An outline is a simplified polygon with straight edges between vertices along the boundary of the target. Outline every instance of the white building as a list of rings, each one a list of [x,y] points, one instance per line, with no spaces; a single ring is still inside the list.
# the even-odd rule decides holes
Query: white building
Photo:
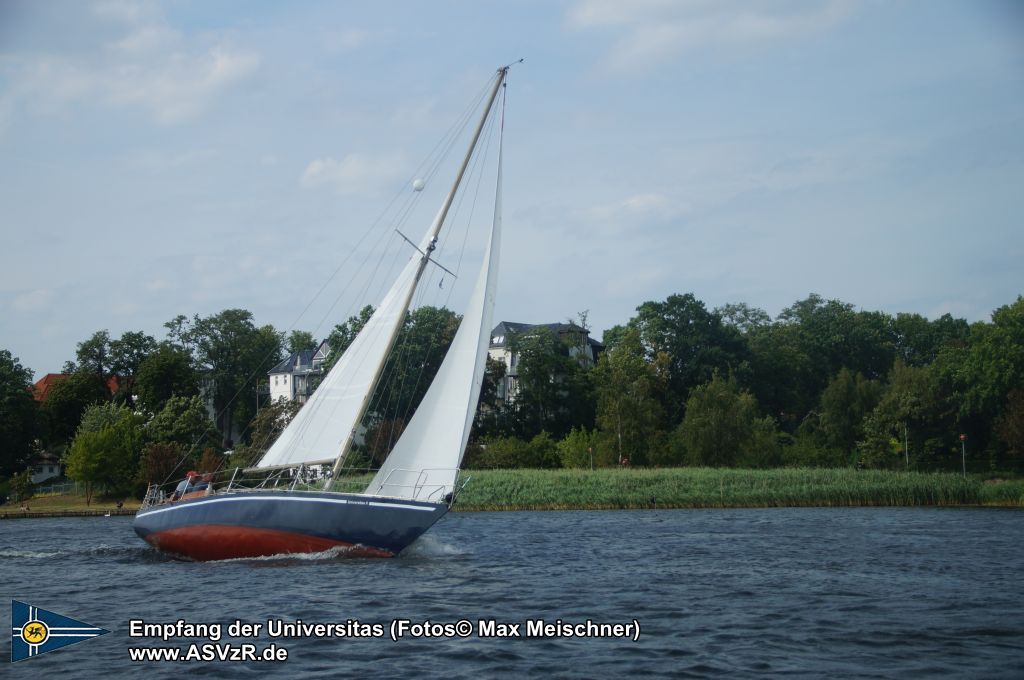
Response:
[[[492,330],[489,346],[489,359],[504,363],[506,368],[505,378],[497,385],[497,399],[513,401],[518,390],[518,354],[511,349],[511,337],[517,335],[527,335],[537,329],[546,328],[568,347],[569,356],[577,358],[582,367],[589,368],[596,363],[598,356],[604,349],[603,344],[591,338],[588,330],[578,325],[570,323],[530,324],[502,321]]]
[[[42,452],[31,460],[30,465],[31,483],[38,484],[52,478],[59,477],[61,473],[61,467],[59,458],[55,455],[47,452]]]
[[[271,402],[282,400],[305,403],[319,382],[323,372],[323,364],[330,349],[325,340],[314,350],[303,350],[295,352],[268,372],[269,380],[269,391]]]

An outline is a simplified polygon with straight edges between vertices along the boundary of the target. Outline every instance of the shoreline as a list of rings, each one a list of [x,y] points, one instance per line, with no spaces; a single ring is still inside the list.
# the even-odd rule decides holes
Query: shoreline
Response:
[[[993,502],[989,503],[892,504],[876,504],[854,503],[842,505],[836,504],[759,504],[755,505],[703,504],[672,504],[624,505],[598,504],[585,506],[552,504],[542,505],[510,505],[490,507],[466,506],[455,505],[450,512],[457,513],[501,512],[574,512],[578,511],[595,512],[653,510],[763,509],[824,508],[842,509],[863,508],[953,508],[976,509],[1024,509],[1024,502]],[[76,517],[85,518],[101,518],[121,516],[134,516],[137,510],[122,510],[113,511],[93,510],[72,510],[41,512],[0,512],[0,520],[43,519]]]
[[[594,470],[576,469],[504,469],[463,471],[463,478],[470,480],[456,498],[453,512],[598,510],[832,507],[971,507],[1024,508],[1024,479],[986,479],[955,474],[824,468],[779,468],[762,470],[727,468],[607,468]],[[45,496],[28,500],[34,508],[26,512],[15,506],[0,509],[0,520],[63,517],[94,517],[135,515],[139,502],[129,499],[120,510],[113,501],[95,501],[91,507],[73,496]]]

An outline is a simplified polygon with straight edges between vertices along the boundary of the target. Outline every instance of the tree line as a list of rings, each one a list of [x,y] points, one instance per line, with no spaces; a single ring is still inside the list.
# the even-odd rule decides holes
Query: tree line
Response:
[[[921,315],[858,310],[851,304],[810,294],[775,317],[742,303],[709,309],[690,293],[641,304],[632,319],[603,333],[604,351],[592,367],[573,352],[586,328],[585,315],[561,337],[540,326],[509,338],[509,349],[517,356],[514,398],[501,398],[498,386],[510,368],[489,359],[466,465],[531,467],[645,465],[777,466],[791,465],[945,469],[959,465],[962,434],[974,468],[1019,470],[1024,460],[1024,297],[994,311],[990,320],[971,324],[947,314],[931,321]],[[32,374],[8,350],[0,350],[0,476],[19,473],[40,448],[60,454],[70,475],[123,492],[175,471],[173,461],[198,464],[206,450],[211,467],[225,449],[237,451],[236,461],[253,462],[296,409],[259,401],[268,370],[291,352],[318,346],[310,332],[279,333],[270,325],[258,326],[248,310],[230,309],[205,317],[178,316],[167,323],[163,341],[136,330],[114,338],[103,329],[83,340],[42,403],[32,397]],[[385,457],[426,390],[458,328],[459,317],[448,309],[422,307],[409,314],[364,424],[368,435],[354,458],[371,466]],[[369,306],[331,330],[329,364],[336,360],[373,313]],[[200,392],[211,402],[215,418],[208,417]]]
[[[279,332],[269,325],[258,326],[248,310],[229,309],[207,317],[179,315],[165,324],[166,338],[160,341],[142,332],[130,331],[115,339],[104,329],[78,343],[74,359],[63,364],[61,378],[50,385],[43,400],[33,398],[33,375],[7,350],[0,350],[0,477],[23,472],[33,456],[44,450],[61,456],[68,476],[85,484],[88,497],[96,487],[113,494],[136,493],[148,483],[161,482],[194,466],[211,472],[227,463],[244,466],[255,462],[298,410],[298,404],[269,404],[267,372],[293,352],[315,349],[319,344],[308,331]],[[364,425],[369,429],[368,442],[353,460],[380,461],[425,392],[458,328],[460,318],[449,310],[423,306],[409,313]],[[333,329],[326,341],[333,348],[326,367],[331,367],[373,312],[370,306]]]
[[[476,441],[470,463],[483,466],[510,466],[525,460],[528,466],[690,465],[762,467],[785,466],[845,466],[929,470],[960,469],[962,448],[969,451],[968,466],[976,470],[1020,470],[1024,462],[1024,297],[994,311],[990,320],[971,324],[947,314],[932,320],[917,314],[857,310],[852,304],[811,295],[787,307],[774,319],[762,310],[741,303],[710,309],[690,293],[642,303],[628,322],[604,332],[605,350],[592,370],[572,358],[569,348],[543,327],[512,340],[512,350],[517,352],[518,392],[513,401],[501,401],[485,390],[484,406],[477,418]],[[500,375],[506,367],[489,365],[491,375]]]

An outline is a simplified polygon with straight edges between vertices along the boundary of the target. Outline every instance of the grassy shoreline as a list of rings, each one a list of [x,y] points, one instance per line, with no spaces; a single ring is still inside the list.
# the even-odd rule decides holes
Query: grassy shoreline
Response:
[[[954,474],[841,469],[775,469],[763,470],[694,468],[574,470],[540,470],[516,469],[463,471],[463,478],[471,478],[453,508],[457,511],[554,510],[589,510],[666,508],[756,508],[760,507],[963,506],[1024,507],[1024,480],[986,480]],[[115,500],[97,499],[88,507],[81,496],[42,496],[29,500],[30,512],[22,513],[18,503],[0,507],[0,518],[51,516],[55,513],[115,510]],[[131,498],[124,503],[124,509],[134,511],[140,502]]]
[[[1024,507],[1024,479],[993,483],[949,473],[928,473],[841,469],[771,469],[767,470],[690,468],[638,469],[561,470],[474,470],[463,472],[471,480],[458,498],[455,509],[463,511],[668,508],[920,506],[980,506]]]

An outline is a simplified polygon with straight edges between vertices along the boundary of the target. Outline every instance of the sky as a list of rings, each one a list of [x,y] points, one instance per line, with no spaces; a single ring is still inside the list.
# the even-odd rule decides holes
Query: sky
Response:
[[[76,345],[101,329],[165,335],[164,323],[179,314],[207,316],[228,308],[249,309],[257,323],[326,333],[377,291],[346,274],[350,256],[377,256],[361,238],[391,199],[408,189],[418,166],[498,66],[524,58],[510,73],[505,130],[503,244],[495,320],[548,324],[586,312],[594,334],[628,321],[640,303],[690,291],[710,308],[741,301],[774,315],[813,292],[867,309],[982,320],[1024,292],[1024,3],[1005,1],[776,0],[767,2],[632,0],[481,2],[277,2],[170,0],[164,2],[0,0],[0,344],[40,377],[75,358]],[[402,228],[416,239],[428,226],[411,221]]]

